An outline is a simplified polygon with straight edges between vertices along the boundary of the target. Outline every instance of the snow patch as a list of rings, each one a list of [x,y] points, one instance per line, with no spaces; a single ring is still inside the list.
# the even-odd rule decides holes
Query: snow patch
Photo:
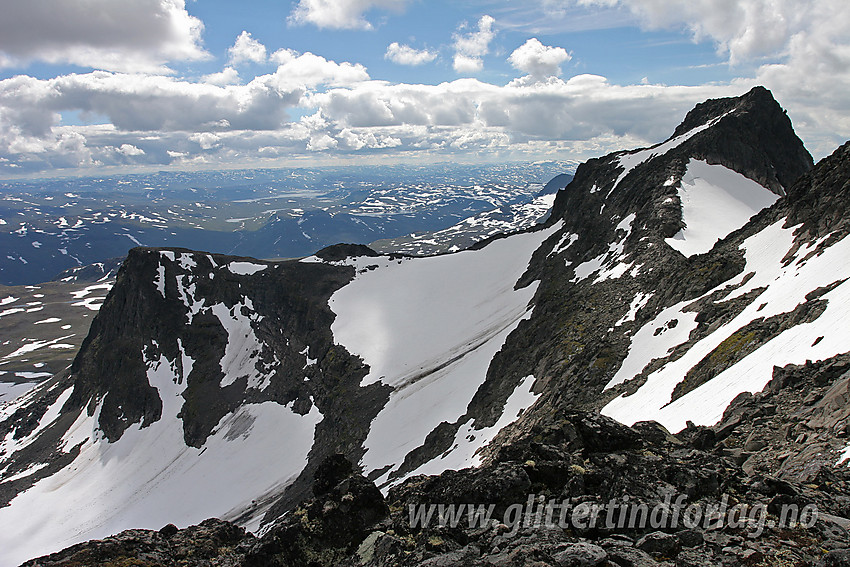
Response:
[[[157,273],[154,279],[154,284],[162,297],[166,299],[165,280],[165,269],[164,265],[160,262],[157,267]]]
[[[724,117],[727,113],[670,140],[647,149],[625,154],[618,157],[619,164],[623,169],[608,194],[608,197],[619,184],[635,167],[660,155],[664,155],[669,151],[677,147],[698,133],[707,129],[715,124]],[[669,180],[664,185],[675,183]]]
[[[74,299],[81,299],[86,297],[93,292],[97,290],[103,290],[108,292],[112,287],[114,283],[101,283],[85,287],[84,289],[75,291],[70,293]]]
[[[451,449],[437,458],[426,463],[411,473],[408,477],[421,474],[428,475],[437,475],[447,470],[459,470],[463,468],[479,466],[481,462],[479,451],[493,440],[500,431],[518,419],[522,413],[534,404],[540,395],[534,394],[532,388],[535,381],[534,376],[526,376],[515,389],[506,402],[501,416],[495,425],[476,430],[472,419],[463,424],[458,431]]]
[[[248,262],[238,261],[240,262],[232,262],[228,264],[228,268],[233,274],[240,275],[249,276],[264,270],[269,266]]]
[[[38,350],[43,347],[53,345],[61,341],[69,338],[75,336],[73,333],[56,339],[43,341],[38,340],[26,339],[32,341],[20,347],[11,353],[3,357],[4,360],[9,359]]]
[[[668,245],[688,257],[709,251],[716,242],[742,226],[756,213],[774,203],[779,197],[764,187],[740,174],[719,165],[711,165],[703,161],[691,159],[681,182],[678,192],[682,207],[683,220],[686,227],[670,238],[665,239]]]
[[[615,327],[630,321],[634,321],[638,311],[643,308],[654,294],[650,293],[646,294],[640,291],[633,299],[629,307],[629,311],[620,320],[615,323]],[[637,274],[631,274],[634,276]]]
[[[254,312],[253,304],[250,298],[245,297],[242,302],[229,308],[223,304],[216,304],[209,308],[221,323],[228,335],[225,352],[220,361],[221,370],[224,375],[220,383],[221,387],[229,386],[241,378],[247,378],[249,388],[264,389],[268,384],[271,377],[271,368],[264,368],[263,372],[258,371],[256,367],[264,345],[257,337],[252,326],[252,321],[259,321],[260,317]],[[243,314],[243,310],[248,311],[248,315]]]

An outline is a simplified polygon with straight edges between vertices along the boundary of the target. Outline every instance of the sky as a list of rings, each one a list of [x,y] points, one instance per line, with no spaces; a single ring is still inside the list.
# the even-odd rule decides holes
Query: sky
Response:
[[[741,95],[757,84],[766,86],[787,110],[798,133],[817,160],[850,137],[850,2],[843,0],[393,0],[5,0],[0,7],[0,178],[129,172],[165,169],[181,170],[380,163],[483,162],[583,159],[663,141],[695,104],[709,98]]]

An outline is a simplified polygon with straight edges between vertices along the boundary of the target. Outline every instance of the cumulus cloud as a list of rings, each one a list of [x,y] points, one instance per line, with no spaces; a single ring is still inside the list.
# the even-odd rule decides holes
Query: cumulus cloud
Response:
[[[230,65],[237,65],[244,62],[262,63],[266,61],[267,55],[266,47],[261,43],[253,38],[249,32],[243,30],[236,40],[233,46],[228,49],[229,61]]]
[[[348,149],[355,150],[361,150],[365,148],[372,149],[383,149],[401,146],[402,142],[400,138],[386,135],[381,135],[371,131],[363,131],[357,132],[347,128],[339,132],[336,138],[342,145]]]
[[[203,82],[213,85],[222,86],[240,84],[240,77],[238,71],[233,67],[227,65],[222,71],[206,75],[202,77]]]
[[[145,151],[131,144],[124,143],[116,151],[121,154],[128,157],[144,155]]]
[[[483,60],[479,57],[473,57],[460,54],[455,54],[453,61],[453,67],[456,72],[462,74],[473,74],[483,70]]]
[[[489,46],[495,35],[494,25],[496,20],[488,15],[484,15],[478,20],[477,30],[466,34],[455,33],[454,38],[454,48],[455,52],[453,64],[455,71],[465,74],[480,71],[483,67],[482,56],[489,54]]]
[[[513,52],[508,59],[513,67],[527,74],[534,79],[538,80],[561,75],[560,65],[571,60],[571,55],[564,49],[560,47],[552,47],[543,45],[537,38],[531,38]]]
[[[373,29],[372,24],[364,18],[364,14],[368,11],[376,8],[396,10],[401,10],[408,0],[300,0],[289,17],[290,24],[312,24],[320,28],[341,29]]]
[[[199,132],[189,136],[188,140],[198,143],[201,148],[205,150],[211,149],[217,146],[221,138],[219,135],[211,132]]]
[[[302,54],[287,50],[275,52],[273,59],[280,64],[273,76],[273,81],[277,86],[291,89],[300,87],[311,88],[321,85],[339,86],[353,84],[368,80],[369,76],[366,69],[363,65],[344,62],[340,64],[309,52]]]
[[[89,0],[85,2],[68,2],[64,0],[13,0],[4,4],[0,27],[0,65],[11,66],[22,65],[29,61],[40,60],[52,63],[68,63],[100,69],[122,71],[168,72],[166,65],[169,61],[206,59],[210,56],[201,47],[202,22],[187,13],[184,0]]]
[[[647,27],[658,28],[684,26],[690,30],[696,40],[712,40],[716,42],[721,53],[727,54],[732,63],[785,51],[790,40],[799,32],[812,29],[814,22],[826,22],[835,12],[841,12],[846,3],[842,0],[609,0],[578,0],[579,4],[589,6],[621,6],[629,10]]]
[[[310,139],[306,146],[308,151],[323,151],[333,149],[338,146],[339,142],[327,134],[322,133],[314,136]]]
[[[385,54],[385,59],[389,60],[397,64],[415,66],[421,65],[432,61],[436,59],[438,53],[427,50],[417,50],[407,45],[404,45],[394,42],[389,45]]]

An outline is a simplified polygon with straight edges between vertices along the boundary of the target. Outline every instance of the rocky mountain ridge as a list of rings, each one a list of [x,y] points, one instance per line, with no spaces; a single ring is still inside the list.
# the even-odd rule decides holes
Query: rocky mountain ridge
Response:
[[[458,254],[416,259],[381,255],[356,245],[333,247],[303,261],[268,262],[174,249],[135,249],[121,271],[70,371],[0,411],[0,519],[13,526],[3,543],[13,550],[19,528],[47,547],[140,526],[187,525],[215,515],[273,538],[243,543],[233,565],[259,544],[284,564],[297,562],[287,549],[327,506],[340,508],[346,493],[296,512],[328,457],[341,452],[387,495],[391,524],[372,518],[377,530],[352,532],[351,541],[329,544],[320,535],[310,554],[330,544],[333,562],[351,560],[368,535],[385,565],[402,552],[412,566],[432,560],[482,562],[520,545],[474,532],[403,532],[400,511],[413,495],[446,503],[469,482],[482,482],[500,466],[521,479],[517,493],[491,487],[465,502],[537,491],[572,499],[632,496],[652,500],[657,479],[641,477],[649,462],[670,473],[668,491],[717,500],[727,486],[757,503],[759,475],[779,476],[835,517],[847,517],[841,451],[842,361],[848,346],[840,325],[848,320],[848,191],[850,145],[814,167],[781,108],[766,90],[758,88],[738,98],[709,101],[693,110],[669,140],[648,149],[611,154],[579,166],[573,181],[557,195],[551,218],[542,227],[488,240]],[[575,544],[598,546],[596,563],[639,564],[643,556],[581,533],[551,534],[549,560]],[[49,500],[65,510],[93,501],[113,515],[54,524],[33,512]],[[761,391],[781,377],[775,418],[741,393]],[[793,387],[816,383],[824,404],[801,405]],[[694,494],[693,481],[719,466],[709,494]],[[646,555],[644,532],[620,534]],[[801,548],[826,540],[800,532]],[[581,411],[602,411],[634,429]],[[820,463],[814,477],[799,468],[810,461]],[[691,549],[678,534],[670,549]],[[781,437],[784,458],[769,453]],[[819,461],[804,444],[816,438]],[[104,491],[95,480],[106,479],[117,491]],[[800,485],[822,473],[816,489]],[[832,545],[841,549],[846,538],[837,532]],[[775,549],[783,536],[777,534],[764,550]],[[711,541],[712,558],[726,552]]]

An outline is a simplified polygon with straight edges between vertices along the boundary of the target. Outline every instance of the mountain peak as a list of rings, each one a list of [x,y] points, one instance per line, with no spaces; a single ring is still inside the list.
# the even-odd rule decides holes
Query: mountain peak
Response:
[[[739,97],[712,99],[699,104],[689,112],[670,138],[650,147],[618,152],[583,163],[576,171],[574,180],[566,190],[559,193],[554,204],[550,223],[563,218],[569,225],[577,212],[584,217],[627,218],[631,213],[646,221],[642,225],[656,228],[665,239],[672,237],[685,226],[682,198],[679,191],[691,163],[695,161],[711,166],[719,166],[738,174],[780,196],[799,178],[813,167],[813,160],[794,130],[786,113],[766,88],[758,87]]]
[[[768,89],[758,85],[742,96],[708,100],[698,105],[688,113],[682,123],[674,131],[673,138],[683,135],[702,125],[717,121],[708,130],[692,140],[694,157],[703,157],[708,163],[720,163],[781,195],[804,173],[814,167],[813,159],[795,132],[785,110],[779,104]]]
[[[761,86],[756,86],[746,93],[737,97],[729,97],[714,99],[710,99],[698,104],[688,112],[682,122],[676,127],[671,139],[682,135],[694,129],[735,110],[747,111],[754,108],[761,108],[767,110],[784,112],[769,90]]]

